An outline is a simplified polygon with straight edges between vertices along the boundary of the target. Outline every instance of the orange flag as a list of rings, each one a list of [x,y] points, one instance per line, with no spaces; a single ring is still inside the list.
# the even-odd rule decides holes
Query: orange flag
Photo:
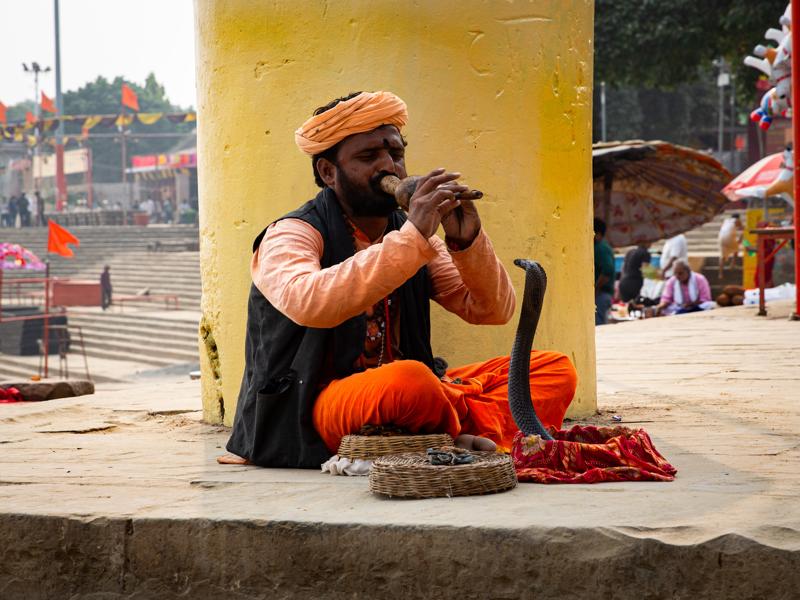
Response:
[[[68,244],[80,245],[80,240],[67,230],[52,220],[48,220],[49,229],[48,242],[48,253],[54,253],[66,257],[73,257],[73,250],[66,245]]]
[[[26,111],[26,115],[25,118],[26,124],[32,125],[36,123],[36,119],[35,117],[31,111]]]
[[[41,95],[41,109],[48,112],[53,113],[57,113],[57,109],[52,99],[46,96],[42,90]]]
[[[6,112],[7,108],[6,105],[1,102],[0,103],[0,123],[7,124],[7,117]]]
[[[121,104],[135,111],[139,111],[138,98],[136,94],[127,84],[123,83],[122,86],[122,91]]]

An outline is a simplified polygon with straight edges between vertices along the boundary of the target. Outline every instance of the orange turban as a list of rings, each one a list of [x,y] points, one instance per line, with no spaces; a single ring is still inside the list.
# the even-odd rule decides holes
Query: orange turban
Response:
[[[393,125],[400,129],[407,123],[407,113],[406,104],[398,97],[390,92],[379,91],[377,92],[363,92],[349,100],[338,103],[332,108],[308,119],[295,133],[295,141],[301,151],[312,156],[320,153],[332,147],[345,138],[355,134],[367,132],[383,125]]]

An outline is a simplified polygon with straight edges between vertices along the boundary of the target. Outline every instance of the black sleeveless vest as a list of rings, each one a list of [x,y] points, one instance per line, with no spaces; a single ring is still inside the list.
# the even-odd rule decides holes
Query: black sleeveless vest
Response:
[[[355,372],[355,362],[363,350],[366,332],[366,319],[363,313],[329,329],[304,327],[295,323],[272,306],[254,284],[249,295],[245,351],[245,365],[231,437],[227,445],[227,450],[264,467],[318,468],[331,455],[313,426],[312,413],[326,357],[332,355],[336,378],[345,377]],[[430,343],[430,321],[429,306],[431,290],[427,267],[423,266],[398,289],[401,315],[400,324],[400,348],[404,358],[421,361],[434,371],[434,363]],[[321,268],[341,263],[355,253],[353,240],[334,192],[327,187],[311,201],[281,218],[298,218],[308,223],[320,231],[324,244]],[[390,215],[387,231],[398,230],[406,220],[405,214],[398,210]],[[254,240],[253,251],[257,252],[266,229]]]

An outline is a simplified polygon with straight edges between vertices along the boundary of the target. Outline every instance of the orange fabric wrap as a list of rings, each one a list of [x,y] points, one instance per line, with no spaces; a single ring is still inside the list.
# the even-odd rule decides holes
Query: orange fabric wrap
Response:
[[[400,129],[406,125],[408,116],[406,105],[400,98],[390,92],[380,91],[376,92],[363,92],[349,100],[338,103],[332,108],[310,118],[299,128],[295,131],[295,141],[301,151],[312,156],[323,152],[349,136],[370,131],[384,125],[393,125]]]
[[[508,376],[509,356],[503,356],[449,370],[447,374],[450,379],[461,378],[462,384],[440,381],[423,363],[410,360],[397,361],[331,382],[316,399],[313,416],[314,425],[331,452],[336,453],[343,435],[357,433],[363,425],[392,425],[417,433],[447,433],[454,437],[466,433],[483,436],[493,440],[502,450],[509,451],[518,428],[512,418],[508,404]],[[561,353],[545,351],[532,351],[530,363],[532,397],[538,415],[544,426],[560,428],[565,413],[573,398],[577,382],[575,370],[567,357]]]

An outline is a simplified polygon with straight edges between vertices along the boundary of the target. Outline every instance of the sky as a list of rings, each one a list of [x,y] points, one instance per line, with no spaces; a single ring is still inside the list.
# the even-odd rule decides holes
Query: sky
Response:
[[[102,75],[108,79],[120,75],[132,82],[142,84],[151,71],[163,86],[170,101],[184,108],[195,107],[194,17],[193,0],[60,0],[62,93],[78,88]],[[42,67],[50,66],[54,69],[49,73],[40,75],[40,89],[55,100],[55,63],[54,0],[0,0],[0,22],[5,24],[0,35],[0,101],[9,106],[34,97],[34,76],[23,71],[22,63],[38,62]]]

